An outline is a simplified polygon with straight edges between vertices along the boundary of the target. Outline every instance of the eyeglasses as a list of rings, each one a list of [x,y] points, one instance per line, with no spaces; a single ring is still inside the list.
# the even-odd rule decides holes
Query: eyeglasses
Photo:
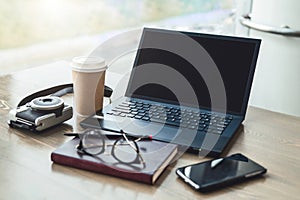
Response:
[[[143,158],[140,153],[140,151],[146,150],[138,146],[138,141],[145,140],[150,140],[153,138],[150,136],[142,136],[140,137],[128,135],[121,130],[120,134],[106,135],[102,134],[101,130],[97,129],[89,129],[80,134],[76,133],[68,133],[64,135],[71,136],[79,136],[80,141],[77,147],[77,151],[91,156],[96,156],[105,153],[106,149],[111,149],[110,154],[119,162],[125,164],[130,164],[139,163],[144,164],[145,162]]]

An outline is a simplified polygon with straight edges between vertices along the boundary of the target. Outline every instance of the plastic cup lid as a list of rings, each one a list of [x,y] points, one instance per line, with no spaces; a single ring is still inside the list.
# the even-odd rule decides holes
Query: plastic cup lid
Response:
[[[72,68],[74,71],[83,72],[96,72],[105,71],[107,68],[107,66],[104,59],[100,57],[90,56],[80,56],[78,57],[74,57],[71,64]]]

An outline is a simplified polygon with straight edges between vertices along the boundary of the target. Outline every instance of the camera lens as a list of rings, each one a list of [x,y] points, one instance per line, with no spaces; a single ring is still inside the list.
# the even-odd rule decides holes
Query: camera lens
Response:
[[[54,110],[58,108],[59,108],[64,105],[64,100],[58,97],[50,97],[46,96],[48,97],[39,97],[35,99],[33,99],[30,103],[31,108],[38,110]]]
[[[50,102],[54,101],[52,100],[54,99],[46,98],[44,99],[40,99],[41,101],[45,103]]]

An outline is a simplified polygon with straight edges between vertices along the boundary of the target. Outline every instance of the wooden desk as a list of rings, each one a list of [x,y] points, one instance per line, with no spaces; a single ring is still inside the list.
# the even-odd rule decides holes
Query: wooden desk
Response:
[[[244,124],[244,128],[235,140],[226,154],[241,152],[266,167],[268,171],[265,177],[208,194],[202,194],[193,190],[176,177],[175,171],[177,167],[205,160],[193,154],[185,154],[175,163],[168,167],[155,185],[151,186],[104,175],[75,169],[54,164],[50,160],[51,152],[70,138],[63,136],[63,131],[72,131],[72,121],[39,134],[9,128],[7,124],[8,111],[15,106],[21,98],[35,91],[62,83],[68,83],[71,79],[67,61],[53,64],[19,72],[15,74],[0,77],[0,188],[0,199],[91,199],[199,199],[203,198],[218,199],[297,199],[300,195],[300,118],[279,114],[256,108],[250,107]],[[72,102],[72,95],[65,97],[66,101]]]

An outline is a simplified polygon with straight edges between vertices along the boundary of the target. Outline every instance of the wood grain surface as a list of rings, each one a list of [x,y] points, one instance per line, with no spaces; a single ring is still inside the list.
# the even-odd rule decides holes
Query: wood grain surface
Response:
[[[189,164],[195,163],[209,159],[186,153],[170,166],[166,170],[154,186],[138,183],[104,175],[71,168],[54,164],[50,161],[50,153],[65,142],[71,139],[63,135],[64,132],[74,130],[77,122],[73,119],[64,124],[41,133],[35,133],[8,128],[7,122],[9,110],[15,107],[22,98],[36,91],[52,86],[71,82],[71,72],[67,62],[58,62],[43,66],[0,77],[0,199],[93,199],[201,199],[205,198],[212,199],[300,199],[300,118],[280,114],[252,107],[248,108],[247,115],[242,127],[226,151],[223,156],[234,153],[243,153],[268,169],[267,174],[263,177],[222,189],[212,193],[204,194],[195,191],[178,179],[175,173],[176,168]],[[116,81],[108,75],[106,79],[108,85],[112,85]],[[64,97],[66,102],[72,104],[72,94]]]

